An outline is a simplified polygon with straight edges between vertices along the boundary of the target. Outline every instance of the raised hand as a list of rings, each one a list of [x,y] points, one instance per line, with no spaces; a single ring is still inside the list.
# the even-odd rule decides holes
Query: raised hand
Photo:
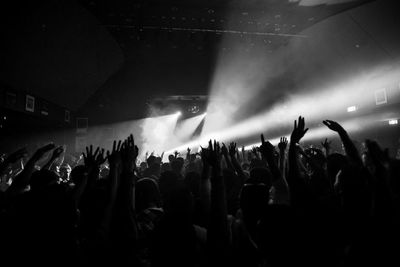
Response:
[[[55,148],[55,145],[52,143],[50,143],[40,148],[36,151],[32,157],[32,159],[36,161],[40,160],[47,152]]]
[[[338,123],[334,121],[330,120],[324,120],[323,123],[325,125],[331,130],[339,133],[345,131],[343,127]]]
[[[303,117],[299,116],[298,121],[295,120],[294,123],[294,128],[291,135],[291,139],[290,141],[293,145],[299,142],[304,136],[308,130],[308,128],[305,128],[305,121]]]
[[[257,156],[258,156],[258,147],[254,146],[253,146],[251,151],[252,151],[253,154]]]
[[[139,151],[138,147],[135,144],[133,135],[131,134],[124,142],[121,148],[122,163],[125,170],[129,172],[133,172],[136,166],[136,161]]]
[[[208,148],[206,149],[204,154],[202,156],[206,157],[205,158],[205,161],[211,166],[212,166],[214,170],[220,170],[220,150],[219,143],[214,140],[214,144],[210,139]]]
[[[178,151],[174,151],[174,157],[177,158],[180,153]]]
[[[274,156],[275,151],[275,147],[268,141],[266,141],[262,133],[261,135],[261,145],[259,149],[262,155],[267,158],[273,158]]]
[[[236,151],[236,144],[235,142],[231,142],[229,145],[229,154],[231,157],[235,157]]]
[[[100,147],[97,147],[97,148],[93,154],[93,146],[91,145],[88,147],[86,147],[86,153],[87,154],[83,153],[84,164],[89,168],[97,168],[102,164],[104,163],[106,159],[104,156],[104,149],[100,149]]]
[[[188,146],[187,150],[187,154],[190,154],[191,150]]]
[[[203,167],[208,167],[209,165],[209,164],[207,160],[207,154],[209,153],[207,148],[202,148],[204,147],[200,146],[201,148],[200,154],[203,165]]]
[[[61,155],[64,151],[64,147],[62,146],[60,146],[58,147],[53,150],[52,158],[51,156],[52,159],[56,159],[61,156]]]
[[[365,142],[368,152],[369,155],[373,163],[377,166],[387,167],[390,161],[389,152],[387,149],[383,150],[381,148],[377,142],[376,141],[368,140],[368,138]]]
[[[223,156],[227,157],[228,155],[228,149],[224,143],[222,143],[221,152]]]
[[[278,145],[279,150],[282,152],[284,152],[285,151],[287,147],[288,141],[286,137],[282,137],[281,136],[280,141]]]
[[[21,159],[28,154],[26,148],[22,148],[12,153],[5,159],[5,163],[9,164],[10,163],[14,163]]]
[[[107,158],[110,165],[110,166],[114,166],[118,167],[121,166],[122,162],[121,153],[121,140],[118,141],[118,145],[115,139],[113,145],[112,151],[107,151]]]

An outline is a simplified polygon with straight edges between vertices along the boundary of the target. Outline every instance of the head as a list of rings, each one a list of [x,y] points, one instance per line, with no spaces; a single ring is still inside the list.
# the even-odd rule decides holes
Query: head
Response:
[[[70,177],[71,181],[75,184],[80,184],[83,180],[87,174],[87,170],[85,166],[83,165],[77,165],[71,172]]]
[[[272,185],[271,179],[271,175],[270,171],[266,168],[260,167],[255,167],[257,168],[253,168],[250,172],[250,177],[246,182],[246,183],[257,184],[263,183],[269,190]]]
[[[173,171],[178,174],[181,174],[182,172],[182,171],[184,164],[184,159],[180,157],[177,158],[171,162],[171,167],[172,171]]]
[[[135,191],[135,202],[137,211],[141,211],[152,206],[160,207],[161,205],[161,197],[157,182],[153,179],[149,178],[143,178],[139,180],[138,180],[136,184]]]
[[[163,199],[172,189],[178,185],[179,181],[179,177],[175,172],[171,171],[166,171],[162,173],[161,174],[158,183],[161,196],[162,196]]]
[[[188,172],[185,177],[184,182],[185,186],[190,190],[194,197],[199,197],[200,191],[200,185],[201,179],[200,175],[196,172],[195,172],[191,171],[193,172]]]
[[[69,164],[65,163],[63,163],[60,167],[59,171],[61,179],[65,181],[68,181],[70,178],[70,176],[72,169]]]
[[[248,184],[246,183],[243,187],[240,194],[240,208],[242,212],[243,216],[243,220],[250,234],[255,234],[257,223],[261,217],[262,212],[268,204],[269,198],[269,187],[262,183],[258,183]]]
[[[156,157],[151,155],[151,157],[150,155],[147,159],[147,164],[149,167],[157,162],[156,159]]]
[[[30,182],[30,187],[32,191],[35,191],[47,188],[48,187],[59,183],[59,178],[58,174],[52,171],[44,169],[45,170],[36,171],[33,173]]]
[[[161,173],[166,171],[170,171],[172,170],[171,167],[170,163],[163,163],[161,166]]]
[[[330,181],[331,184],[334,184],[336,177],[336,176],[340,170],[344,168],[347,164],[347,160],[345,156],[339,153],[331,153],[327,158],[327,169],[328,177]]]

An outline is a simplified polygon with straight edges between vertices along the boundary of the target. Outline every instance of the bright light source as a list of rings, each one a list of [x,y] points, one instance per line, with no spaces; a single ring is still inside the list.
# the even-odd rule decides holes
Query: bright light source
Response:
[[[181,116],[182,114],[181,110],[180,112],[179,110],[176,114],[176,116]]]
[[[388,121],[388,124],[391,125],[397,125],[398,124],[398,120],[396,119],[392,119]]]
[[[347,112],[353,112],[357,110],[357,107],[355,106],[350,106],[348,107],[347,108]]]

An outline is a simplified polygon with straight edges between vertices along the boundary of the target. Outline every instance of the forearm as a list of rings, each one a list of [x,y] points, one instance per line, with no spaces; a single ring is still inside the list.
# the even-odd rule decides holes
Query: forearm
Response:
[[[110,178],[109,193],[109,200],[104,210],[103,216],[101,219],[100,224],[101,232],[102,232],[104,236],[103,237],[104,239],[108,238],[113,211],[116,200],[117,195],[118,183],[118,177],[119,173],[118,169],[113,166],[110,169],[109,180]]]
[[[7,190],[7,194],[18,194],[20,193],[29,185],[31,176],[35,169],[35,165],[36,161],[35,159],[30,159],[25,166],[21,173],[14,177],[13,181],[11,185]]]
[[[135,185],[136,177],[133,172],[123,172],[121,175],[121,184],[119,188],[118,204],[118,208],[119,216],[122,221],[121,222],[122,231],[126,237],[130,240],[136,240],[137,236],[137,226],[136,215],[134,207],[135,207],[134,198],[134,189]]]
[[[235,171],[235,169],[228,155],[224,155],[225,161],[227,165],[227,168],[233,171]]]
[[[280,150],[279,157],[279,168],[282,175],[286,174],[285,173],[285,151]]]
[[[290,196],[290,200],[292,205],[301,205],[299,200],[303,198],[304,190],[304,186],[305,186],[301,178],[301,176],[298,163],[298,154],[296,146],[296,144],[290,144],[289,151],[288,163],[289,167],[288,174],[286,180],[289,188]]]
[[[238,176],[241,180],[241,185],[243,184],[245,179],[245,175],[242,168],[237,159],[233,156],[231,156],[231,161],[233,165],[235,171],[237,172]]]
[[[204,169],[204,167],[202,173],[202,178],[200,182],[200,201],[201,211],[206,219],[208,217],[210,209],[210,204],[211,198],[210,193],[211,189],[210,180],[208,176],[208,168]]]
[[[208,239],[211,245],[216,249],[224,249],[228,245],[229,239],[228,229],[227,214],[227,206],[225,192],[225,186],[224,181],[221,175],[219,170],[213,170],[213,177],[211,180],[211,198],[210,215],[210,219],[208,231]]]
[[[43,169],[50,170],[53,163],[55,162],[56,158],[52,158],[41,168]]]
[[[287,185],[283,177],[283,174],[277,165],[272,155],[267,157],[266,158],[266,159],[272,175],[272,183],[275,189],[280,192],[282,193],[286,193],[288,192]]]
[[[351,140],[348,134],[345,130],[342,130],[338,132],[344,147],[346,153],[349,158],[356,164],[360,166],[362,165],[362,161],[357,149],[354,144]]]

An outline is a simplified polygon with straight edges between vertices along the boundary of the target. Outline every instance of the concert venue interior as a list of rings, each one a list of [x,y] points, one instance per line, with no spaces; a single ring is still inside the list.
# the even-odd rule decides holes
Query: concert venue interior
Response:
[[[120,264],[138,266],[291,266],[296,264],[312,266],[359,266],[363,264],[385,265],[397,260],[400,232],[400,19],[397,0],[45,0],[41,1],[6,1],[2,4],[0,64],[0,216],[2,261],[20,264]]]

